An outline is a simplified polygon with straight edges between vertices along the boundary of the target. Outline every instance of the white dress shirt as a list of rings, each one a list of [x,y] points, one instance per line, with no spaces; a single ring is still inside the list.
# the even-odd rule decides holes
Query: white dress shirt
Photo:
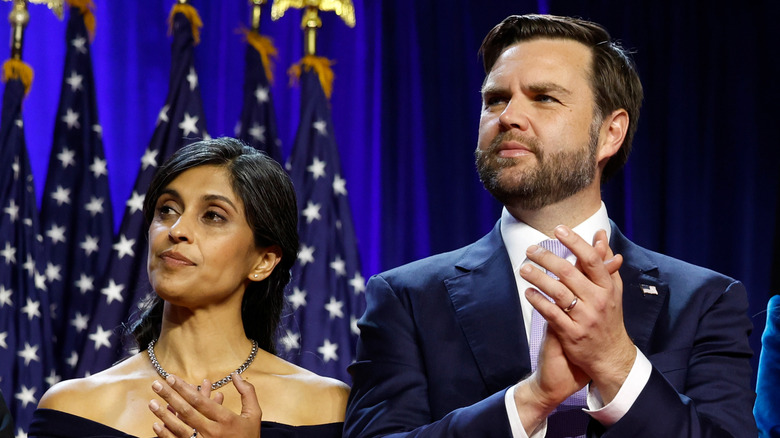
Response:
[[[500,228],[501,234],[508,253],[517,284],[526,334],[530,334],[533,308],[525,296],[525,290],[534,287],[519,275],[520,268],[529,263],[539,267],[526,257],[526,248],[549,238],[547,235],[516,219],[504,208],[502,212]],[[597,388],[589,388],[587,400],[588,409],[584,411],[607,427],[618,421],[631,407],[649,379],[653,367],[646,357],[637,349],[636,359],[623,385],[611,402],[605,406]],[[606,231],[608,240],[610,238],[611,228],[606,208],[602,201],[600,209],[593,215],[580,224],[574,227],[573,231],[588,242],[592,242],[596,232],[602,229]],[[508,389],[505,395],[505,404],[514,438],[529,438],[520,420],[514,398],[516,384]],[[531,435],[531,438],[541,438],[546,435],[547,424],[545,420]],[[573,264],[577,261],[575,255],[569,255],[566,259]]]

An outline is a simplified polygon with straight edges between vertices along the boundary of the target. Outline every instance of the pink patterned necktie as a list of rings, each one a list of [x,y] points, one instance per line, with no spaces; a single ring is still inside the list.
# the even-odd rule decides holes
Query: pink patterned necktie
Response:
[[[568,398],[548,417],[546,438],[554,438],[585,437],[589,416],[581,409],[587,407],[587,386]],[[534,308],[532,314],[531,332],[529,345],[532,371],[536,371],[539,351],[546,328],[546,321]],[[553,239],[541,241],[538,245],[564,259],[572,253],[560,241]],[[546,273],[555,279],[559,278],[551,272]]]

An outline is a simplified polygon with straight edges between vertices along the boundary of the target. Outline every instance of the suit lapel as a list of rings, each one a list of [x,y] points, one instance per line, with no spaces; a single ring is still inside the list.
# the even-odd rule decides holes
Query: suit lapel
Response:
[[[669,289],[667,284],[658,278],[658,266],[646,256],[645,250],[636,245],[623,236],[613,222],[610,244],[614,252],[622,254],[625,260],[620,272],[623,283],[623,298],[624,322],[629,335],[640,350],[647,351],[649,341],[661,311],[668,299]]]
[[[471,246],[457,265],[462,274],[446,280],[445,285],[452,301],[457,319],[462,329],[489,392],[494,392],[515,383],[530,372],[530,360],[516,283],[509,259],[497,226],[488,235]]]

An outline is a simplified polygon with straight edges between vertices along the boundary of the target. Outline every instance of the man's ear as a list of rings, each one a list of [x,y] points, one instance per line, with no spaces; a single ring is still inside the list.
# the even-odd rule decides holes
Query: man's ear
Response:
[[[597,153],[597,161],[606,163],[606,160],[616,154],[620,149],[627,133],[629,122],[629,115],[625,109],[618,109],[609,114],[602,122],[599,137],[599,145]]]
[[[272,246],[262,249],[255,262],[252,269],[249,274],[249,281],[261,281],[268,277],[281,260],[282,256],[282,249],[277,245],[272,245]]]

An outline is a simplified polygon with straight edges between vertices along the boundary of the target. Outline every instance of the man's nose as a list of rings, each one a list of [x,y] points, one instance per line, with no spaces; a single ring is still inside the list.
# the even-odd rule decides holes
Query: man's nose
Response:
[[[508,103],[499,117],[499,121],[503,128],[507,130],[512,129],[527,130],[529,126],[529,121],[527,111],[520,102],[512,98]]]

